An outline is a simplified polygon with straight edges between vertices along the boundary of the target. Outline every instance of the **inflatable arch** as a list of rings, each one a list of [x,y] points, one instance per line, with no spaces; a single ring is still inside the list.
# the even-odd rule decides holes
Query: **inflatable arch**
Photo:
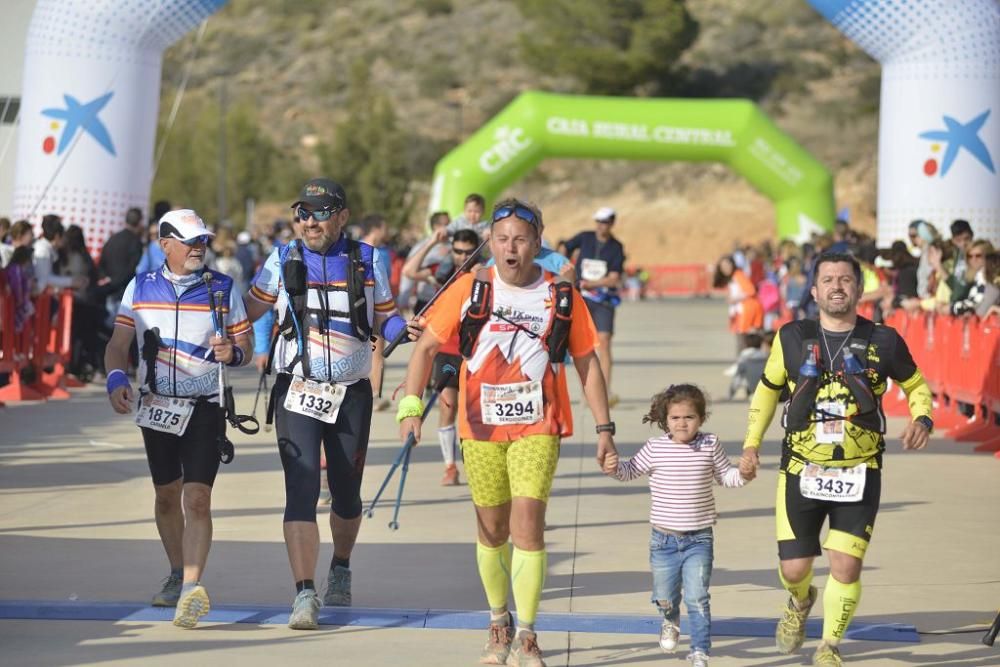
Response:
[[[1000,153],[1000,6],[997,0],[920,0],[916,2],[891,2],[887,0],[809,0],[813,7],[882,65],[878,161],[878,241],[883,247],[906,236],[908,222],[921,217],[932,222],[948,236],[947,226],[956,218],[968,219],[977,235],[1000,242],[1000,175],[997,170]]]
[[[716,161],[729,165],[775,203],[779,237],[807,240],[811,232],[831,228],[835,217],[831,174],[815,159],[779,129],[750,100],[645,99],[562,95],[526,91],[435,166],[430,208],[460,214],[466,194],[478,192],[491,201],[545,158],[560,157],[648,160]]]

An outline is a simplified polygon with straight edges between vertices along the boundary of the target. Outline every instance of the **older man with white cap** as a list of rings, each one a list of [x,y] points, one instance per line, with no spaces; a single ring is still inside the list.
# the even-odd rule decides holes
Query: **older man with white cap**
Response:
[[[622,280],[625,258],[623,245],[610,232],[616,221],[616,211],[609,207],[601,207],[594,214],[596,230],[582,232],[563,244],[560,250],[574,261],[578,278],[577,284],[580,289],[598,332],[597,354],[610,392],[612,362],[611,341],[614,331],[615,308],[621,303],[618,290]],[[609,392],[609,405],[614,406],[618,401],[617,395]]]
[[[127,284],[116,319],[114,332],[106,350],[107,388],[112,408],[119,414],[131,413],[134,394],[127,374],[129,347],[136,336],[139,344],[139,396],[135,420],[141,430],[156,497],[153,515],[172,570],[153,599],[153,606],[176,606],[174,625],[191,629],[209,609],[209,598],[200,580],[211,544],[212,522],[210,511],[211,493],[220,462],[218,443],[219,406],[218,399],[219,363],[240,367],[250,360],[250,328],[241,296],[227,275],[204,269],[205,247],[213,235],[194,211],[187,209],[167,212],[159,221],[159,243],[167,259],[159,269],[137,275]]]

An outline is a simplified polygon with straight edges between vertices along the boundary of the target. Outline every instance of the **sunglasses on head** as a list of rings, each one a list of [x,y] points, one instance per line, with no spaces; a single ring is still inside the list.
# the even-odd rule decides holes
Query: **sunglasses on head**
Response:
[[[310,210],[300,206],[295,211],[295,216],[298,221],[306,222],[311,217],[318,222],[328,221],[337,210],[327,208],[316,210]]]
[[[185,240],[180,240],[185,246],[192,247],[199,245],[206,245],[210,242],[210,237],[206,235],[202,235]]]
[[[516,217],[530,224],[537,226],[539,223],[537,216],[532,210],[526,207],[518,205],[501,207],[494,211],[492,218],[493,223],[511,216]]]

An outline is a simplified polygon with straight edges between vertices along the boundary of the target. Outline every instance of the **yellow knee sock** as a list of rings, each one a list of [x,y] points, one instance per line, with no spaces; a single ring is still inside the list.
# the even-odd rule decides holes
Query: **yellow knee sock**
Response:
[[[788,581],[783,575],[779,566],[779,578],[784,588],[789,591],[798,603],[803,604],[808,600],[809,593],[809,589],[813,579],[813,571],[811,568],[805,577],[801,581],[793,583]]]
[[[496,547],[489,547],[477,542],[477,563],[479,572],[489,604],[492,610],[506,609],[508,601],[508,595],[511,567],[511,547],[509,543]]]
[[[535,551],[525,551],[515,547],[513,551],[512,566],[512,587],[517,610],[517,623],[519,627],[529,626],[534,623],[545,579],[547,558],[545,550]]]
[[[837,644],[844,636],[860,600],[862,587],[860,580],[850,584],[838,582],[831,574],[828,578],[824,591],[823,600],[824,607],[823,640],[831,644]]]

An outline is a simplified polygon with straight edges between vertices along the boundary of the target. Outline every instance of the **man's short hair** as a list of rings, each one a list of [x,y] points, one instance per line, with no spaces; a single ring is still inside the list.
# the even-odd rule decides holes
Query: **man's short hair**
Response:
[[[452,239],[452,243],[457,242],[455,241],[471,244],[474,248],[479,246],[481,240],[478,234],[473,229],[463,229],[456,231]]]
[[[43,237],[47,240],[51,241],[64,233],[64,229],[61,217],[55,214],[48,214],[43,217],[42,226]]]
[[[374,230],[382,228],[386,225],[386,220],[380,213],[372,213],[363,217],[360,223],[363,236],[366,236]]]
[[[450,214],[446,211],[437,211],[432,213],[429,219],[429,223],[432,228],[450,223]]]
[[[133,228],[141,224],[143,217],[142,210],[136,207],[128,208],[125,218],[126,225]]]
[[[950,230],[952,238],[959,235],[967,234],[971,237],[975,236],[970,224],[967,220],[961,219],[955,219],[950,226]]]
[[[537,235],[541,236],[541,227],[543,224],[543,219],[541,210],[535,204],[515,198],[507,198],[495,204],[491,216],[491,225],[496,221],[495,216],[500,209],[511,207],[522,207],[531,211],[534,215],[536,219],[536,224],[531,224],[535,230]]]
[[[485,209],[485,198],[481,195],[477,193],[472,193],[467,195],[463,203],[466,204],[473,202],[479,205],[479,207]]]
[[[847,263],[851,265],[853,273],[858,285],[862,285],[862,271],[860,263],[853,255],[846,253],[828,252],[824,252],[817,257],[814,267],[814,285],[817,284],[821,265],[825,263]]]

